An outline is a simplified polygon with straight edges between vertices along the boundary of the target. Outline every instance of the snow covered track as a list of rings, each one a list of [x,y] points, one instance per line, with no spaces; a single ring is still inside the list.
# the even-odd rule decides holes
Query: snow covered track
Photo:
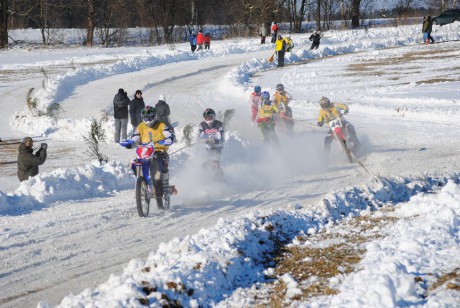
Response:
[[[293,35],[296,47],[286,62],[292,64],[277,70],[265,60],[272,52],[272,45],[260,46],[258,38],[213,42],[211,51],[190,55],[188,43],[179,44],[174,52],[165,45],[147,48],[64,49],[65,60],[54,50],[25,51],[11,50],[0,53],[0,71],[14,70],[14,80],[0,84],[2,139],[22,138],[27,134],[48,138],[48,160],[40,168],[40,175],[21,184],[17,182],[15,164],[0,165],[0,307],[33,307],[39,302],[64,306],[139,306],[148,302],[153,307],[162,305],[162,294],[185,305],[251,306],[249,294],[267,281],[265,275],[273,277],[271,257],[280,244],[295,245],[297,235],[309,238],[333,228],[346,234],[349,230],[341,226],[349,218],[385,214],[387,209],[407,208],[414,211],[406,221],[402,214],[398,218],[417,243],[414,255],[400,255],[408,272],[426,256],[443,255],[433,267],[443,263],[440,271],[430,268],[417,274],[428,284],[432,283],[424,273],[448,274],[459,263],[452,252],[458,242],[458,189],[460,166],[458,128],[460,124],[459,91],[460,58],[458,41],[460,33],[458,23],[443,27],[435,27],[433,35],[439,44],[421,45],[420,26],[410,26],[327,33],[318,51],[309,51],[308,35]],[[206,175],[201,176],[204,147],[200,143],[171,155],[171,183],[177,185],[180,194],[173,197],[171,210],[165,213],[154,210],[145,220],[137,216],[134,200],[134,184],[131,172],[127,167],[135,153],[113,144],[112,99],[118,88],[124,88],[131,95],[140,88],[147,104],[154,104],[161,93],[165,94],[170,105],[172,120],[184,125],[200,123],[204,108],[211,107],[218,112],[234,108],[235,113],[226,130],[226,142],[222,157],[225,182],[216,184]],[[295,99],[290,103],[296,121],[293,134],[279,134],[280,146],[267,147],[262,143],[260,128],[251,125],[248,98],[255,84],[272,93],[280,81]],[[355,164],[350,164],[336,144],[332,145],[327,168],[322,142],[329,129],[315,125],[321,96],[350,105],[346,119],[354,125],[365,152],[364,163],[374,177]],[[415,284],[420,296],[414,295],[411,283],[404,283],[409,276],[400,277],[390,253],[381,257],[393,261],[380,267],[384,283],[372,292],[385,303],[425,303],[423,285]],[[29,67],[49,67],[54,64],[72,69],[61,75],[49,74],[47,93],[37,91],[42,109],[57,101],[62,108],[56,117],[36,116],[23,110],[29,89],[42,87],[42,75],[27,74]],[[89,119],[107,116],[105,126],[107,141],[101,148],[111,162],[103,167],[91,164],[82,137],[88,134]],[[361,286],[371,284],[351,276],[339,276],[331,286],[359,296]],[[403,251],[405,244],[392,247],[391,229],[386,233],[380,233],[389,240],[369,246],[388,248],[388,252]],[[17,147],[9,146],[0,153],[4,161],[14,161],[17,156]],[[436,243],[428,243],[427,237],[416,238],[416,233],[440,230]],[[424,231],[408,224],[418,216],[429,223]],[[184,147],[182,127],[177,127],[178,142],[169,150],[173,152]],[[439,290],[438,302],[448,307],[454,297]],[[333,298],[312,300],[339,305],[347,300],[338,296],[335,303]],[[283,277],[293,286],[288,294],[295,294],[295,284],[302,287],[302,282]],[[369,262],[356,265],[358,270],[378,259],[370,255]],[[430,209],[440,217],[428,217]],[[88,68],[88,63],[107,64]],[[441,243],[449,243],[452,250],[447,250]],[[20,61],[12,52],[23,55]]]

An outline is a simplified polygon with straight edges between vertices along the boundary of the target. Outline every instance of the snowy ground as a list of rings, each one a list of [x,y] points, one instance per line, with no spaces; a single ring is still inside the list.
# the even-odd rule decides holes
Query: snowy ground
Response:
[[[49,157],[38,176],[18,185],[14,161],[18,145],[1,145],[0,210],[0,305],[5,307],[56,306],[132,307],[147,303],[154,307],[176,300],[185,306],[250,306],[270,300],[257,298],[257,294],[270,294],[270,284],[283,282],[286,287],[284,304],[317,307],[342,306],[434,306],[455,307],[460,301],[460,294],[448,285],[458,285],[459,274],[441,284],[441,278],[459,269],[460,147],[458,142],[460,103],[460,23],[434,28],[434,38],[440,43],[427,46],[421,44],[420,26],[332,32],[325,33],[319,51],[309,51],[308,35],[293,35],[296,47],[283,70],[265,61],[272,52],[272,45],[259,46],[257,39],[213,42],[211,51],[191,54],[186,44],[169,47],[102,49],[73,48],[54,50],[7,50],[0,54],[2,140],[31,135],[49,143]],[[120,87],[126,88],[131,98],[136,89],[142,89],[147,103],[153,104],[160,94],[165,94],[171,107],[173,121],[179,121],[177,132],[179,142],[171,147],[170,153],[183,148],[182,129],[186,123],[198,124],[206,106],[221,111],[234,108],[236,112],[227,129],[227,144],[222,157],[226,183],[211,183],[198,169],[203,149],[198,145],[171,155],[171,182],[177,185],[180,194],[172,199],[172,208],[166,213],[154,211],[144,220],[137,216],[134,203],[133,180],[127,166],[134,154],[113,144],[112,97]],[[276,278],[272,256],[277,243],[306,247],[327,247],[333,244],[326,240],[317,242],[312,239],[323,232],[352,232],[346,221],[361,216],[386,217],[390,208],[394,222],[373,228],[381,235],[362,244],[366,251],[354,271],[330,278],[330,287],[339,291],[336,295],[303,298],[298,294],[315,281],[315,277],[300,279],[288,274]],[[296,121],[294,136],[281,136],[280,148],[267,148],[262,144],[260,130],[250,125],[247,99],[255,83],[271,93],[280,81],[296,99],[291,103]],[[354,125],[367,153],[364,163],[370,174],[357,165],[350,165],[337,147],[333,147],[328,168],[323,167],[322,139],[328,130],[315,126],[320,96],[349,104],[351,110],[347,118]],[[102,148],[112,161],[102,167],[90,162],[82,136],[87,135],[91,116],[97,119],[108,113],[110,118],[104,125],[108,143]],[[25,110],[26,95],[32,87],[39,111],[32,113]],[[54,104],[62,106],[58,117],[37,116]]]

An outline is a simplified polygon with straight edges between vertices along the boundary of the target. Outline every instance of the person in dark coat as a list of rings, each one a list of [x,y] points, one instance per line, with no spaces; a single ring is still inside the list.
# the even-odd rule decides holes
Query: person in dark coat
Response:
[[[113,100],[114,109],[115,127],[115,134],[114,139],[116,144],[120,142],[120,131],[121,133],[121,138],[125,140],[127,139],[127,132],[128,118],[129,112],[128,108],[130,101],[127,95],[126,91],[120,88],[115,96]]]
[[[312,46],[311,44],[310,50],[317,49],[319,47],[321,38],[321,34],[320,31],[315,31],[309,38],[310,41],[312,41]]]
[[[424,21],[423,23],[422,30],[424,42],[426,44],[432,44],[434,43],[434,39],[431,37],[432,27],[432,23],[431,16],[426,16],[425,18],[424,16]]]
[[[170,110],[169,106],[166,102],[166,98],[164,94],[161,94],[157,103],[154,108],[155,108],[156,112],[156,120],[166,123],[170,123],[169,117],[170,115]]]
[[[32,147],[33,145],[33,140],[29,137],[25,137],[22,142],[19,146],[18,153],[19,151],[17,162],[18,160],[18,169],[17,174],[20,182],[27,180],[29,177],[33,177],[39,173],[39,168],[38,166],[43,164],[46,160],[47,156],[47,143],[42,143],[38,151],[34,155]]]
[[[145,108],[145,104],[142,95],[142,91],[140,90],[136,90],[135,95],[135,97],[131,100],[129,108],[129,112],[130,116],[131,124],[133,127],[133,132],[135,131],[137,127],[143,120],[142,114],[141,113],[144,108]]]

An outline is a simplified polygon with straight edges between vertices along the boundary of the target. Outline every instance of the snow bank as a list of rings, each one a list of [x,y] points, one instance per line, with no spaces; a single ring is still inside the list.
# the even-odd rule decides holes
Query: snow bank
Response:
[[[0,215],[6,215],[23,214],[25,211],[36,210],[49,206],[52,202],[72,200],[79,200],[87,198],[108,196],[119,190],[132,189],[134,180],[131,170],[127,167],[117,162],[110,162],[100,167],[98,161],[92,164],[75,168],[59,168],[49,173],[42,173],[25,181],[21,182],[15,193],[6,195],[0,191]]]
[[[308,305],[314,307],[397,307],[401,306],[454,307],[459,303],[460,297],[458,291],[440,288],[432,295],[427,293],[426,287],[422,287],[415,278],[421,279],[424,284],[433,285],[441,274],[450,273],[460,266],[460,259],[453,260],[452,256],[458,255],[460,250],[460,238],[458,232],[460,225],[460,186],[453,181],[449,181],[439,194],[422,194],[413,196],[409,202],[397,206],[394,215],[402,219],[385,232],[387,236],[380,240],[373,241],[367,244],[366,253],[359,266],[361,270],[354,272],[342,282],[337,295],[313,300]]]
[[[231,298],[233,292],[239,288],[250,288],[255,282],[265,281],[264,270],[270,267],[270,254],[275,251],[277,243],[282,242],[286,243],[298,235],[312,234],[338,220],[350,215],[357,216],[382,206],[391,206],[403,201],[420,192],[435,190],[448,182],[447,178],[429,178],[412,181],[408,179],[392,179],[378,178],[370,185],[330,194],[326,200],[315,205],[292,211],[281,210],[265,212],[256,212],[230,221],[221,219],[214,227],[203,229],[194,235],[174,239],[168,243],[161,244],[157,252],[152,252],[146,261],[135,259],[130,262],[121,276],[113,276],[105,283],[93,290],[87,289],[82,294],[65,297],[59,307],[92,306],[102,307],[109,306],[134,306],[142,302],[154,307],[169,304],[175,301],[186,307],[213,306],[224,300],[228,306],[239,306],[244,299]],[[460,191],[460,187],[452,182],[444,191]],[[391,298],[402,292],[397,286],[389,291],[394,293]],[[454,228],[459,220],[450,219]],[[459,183],[459,175],[453,175],[453,179]],[[432,221],[436,225],[440,221]],[[433,197],[424,197],[428,200]]]

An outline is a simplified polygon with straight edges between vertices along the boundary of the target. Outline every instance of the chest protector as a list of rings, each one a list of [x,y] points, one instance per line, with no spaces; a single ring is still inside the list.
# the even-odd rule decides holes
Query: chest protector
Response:
[[[155,151],[166,151],[167,147],[163,145],[158,144],[157,142],[161,140],[165,139],[163,132],[165,128],[165,124],[162,122],[158,122],[152,127],[147,126],[143,121],[137,128],[139,132],[140,138],[140,142],[142,143],[146,143],[153,142],[155,147]]]

